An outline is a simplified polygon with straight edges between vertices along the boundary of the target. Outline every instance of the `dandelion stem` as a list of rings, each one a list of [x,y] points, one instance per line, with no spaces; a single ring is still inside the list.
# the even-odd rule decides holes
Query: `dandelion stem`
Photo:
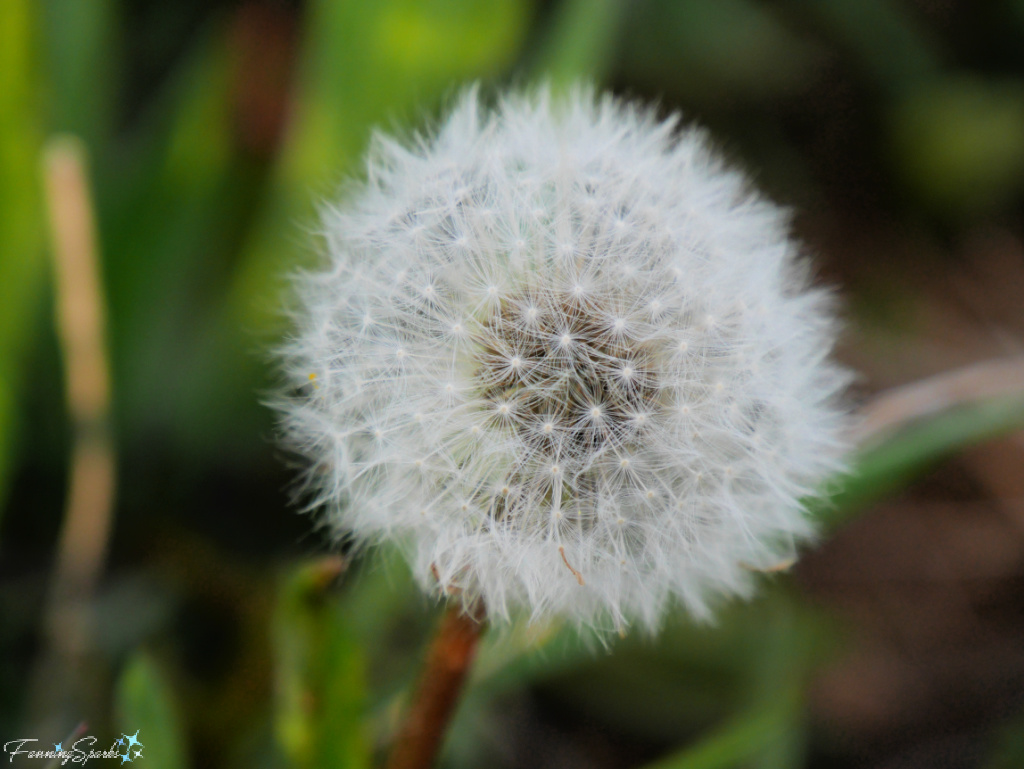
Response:
[[[439,626],[428,652],[420,679],[395,741],[387,769],[428,769],[433,766],[451,717],[473,661],[485,624],[484,612],[481,603],[474,608],[465,609],[459,604],[448,609]]]

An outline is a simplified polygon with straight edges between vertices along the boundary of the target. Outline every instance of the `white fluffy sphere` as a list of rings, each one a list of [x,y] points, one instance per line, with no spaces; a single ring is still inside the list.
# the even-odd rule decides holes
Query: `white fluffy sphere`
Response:
[[[525,611],[534,618],[557,614],[582,624],[620,627],[634,619],[654,628],[673,596],[697,616],[708,615],[710,598],[747,590],[751,568],[766,568],[792,555],[793,543],[813,533],[800,501],[838,467],[844,414],[836,399],[847,378],[828,358],[836,331],[826,292],[809,288],[783,211],[754,194],[741,174],[723,164],[698,130],[679,131],[676,117],[660,122],[652,111],[582,90],[560,100],[542,92],[505,98],[493,111],[483,108],[475,91],[467,92],[433,135],[408,144],[377,137],[367,163],[367,179],[324,215],[328,264],[299,279],[298,329],[286,352],[287,370],[299,392],[282,405],[288,440],[311,459],[310,483],[332,529],[361,543],[399,542],[424,588],[482,600],[492,621]]]

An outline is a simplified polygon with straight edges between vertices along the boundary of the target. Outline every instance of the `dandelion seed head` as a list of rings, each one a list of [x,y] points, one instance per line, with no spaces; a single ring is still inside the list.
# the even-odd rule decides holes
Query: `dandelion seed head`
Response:
[[[473,89],[464,95],[435,133],[407,145],[379,139],[369,153],[367,181],[324,216],[328,263],[298,279],[298,326],[284,356],[297,392],[280,403],[288,442],[309,458],[312,500],[334,531],[364,544],[398,542],[426,590],[484,602],[493,621],[561,616],[577,623],[618,629],[631,621],[655,628],[673,601],[706,618],[719,597],[749,592],[752,577],[746,565],[775,565],[814,532],[801,501],[842,464],[845,413],[839,398],[848,376],[828,359],[837,332],[828,293],[810,286],[784,212],[762,198],[711,150],[703,133],[656,117],[653,111],[580,89],[560,100],[543,91],[507,97],[488,110]],[[310,370],[323,372],[309,388]]]

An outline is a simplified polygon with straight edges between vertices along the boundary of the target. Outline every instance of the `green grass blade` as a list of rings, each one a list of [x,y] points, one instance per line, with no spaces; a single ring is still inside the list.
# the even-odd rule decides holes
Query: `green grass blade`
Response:
[[[214,365],[200,365],[196,352],[206,338],[208,317],[217,313],[227,270],[238,244],[233,240],[260,179],[251,163],[244,163],[234,144],[231,101],[231,62],[225,36],[208,32],[200,37],[149,105],[134,144],[121,151],[133,158],[126,173],[119,164],[109,163],[99,178],[101,224],[110,304],[111,342],[118,397],[118,421],[127,443],[155,432],[169,436],[183,455],[193,458],[251,457],[253,431],[244,420],[256,411],[252,397],[235,397],[229,407],[205,402],[203,381],[219,372]]]
[[[562,0],[536,55],[531,80],[550,83],[557,90],[580,80],[601,81],[614,62],[618,38],[625,4],[619,0]]]
[[[824,499],[811,503],[816,516],[828,526],[838,525],[866,507],[897,492],[941,460],[964,448],[1011,432],[1024,426],[1024,395],[977,402],[954,409],[911,425],[879,444],[862,450],[853,460],[853,473],[837,480]]]
[[[763,754],[782,748],[787,737],[792,707],[784,700],[796,698],[793,693],[783,693],[780,697],[781,702],[739,717],[693,746],[650,765],[645,769],[737,769]]]
[[[115,113],[114,98],[118,82],[115,38],[117,27],[114,1],[106,0],[39,0],[41,26],[44,34],[44,52],[49,92],[48,105],[50,128],[57,132],[74,134],[89,143],[91,154],[95,155],[98,143],[109,134]]]
[[[0,17],[0,337],[0,512],[3,506],[15,439],[18,392],[20,388],[23,357],[33,340],[44,272],[43,247],[43,226],[39,158],[41,143],[37,97],[40,78],[34,63],[35,3],[31,0],[8,0]]]
[[[137,739],[143,744],[141,751],[146,766],[152,769],[183,769],[188,765],[186,745],[171,689],[163,677],[157,665],[144,653],[138,653],[131,659],[121,676],[117,686],[117,724],[122,733],[128,735],[137,735]]]
[[[324,561],[305,566],[287,578],[280,591],[273,624],[276,688],[275,727],[279,745],[292,765],[312,769],[356,769],[369,765],[369,748],[365,734],[366,682],[364,654],[353,634],[341,605],[325,590],[339,572],[340,562]]]

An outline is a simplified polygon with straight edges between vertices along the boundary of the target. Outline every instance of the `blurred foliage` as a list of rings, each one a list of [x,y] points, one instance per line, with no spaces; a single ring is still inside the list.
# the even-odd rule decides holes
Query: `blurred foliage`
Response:
[[[989,82],[967,79],[946,78],[930,82],[908,95],[893,112],[893,138],[895,157],[908,185],[925,204],[947,213],[969,215],[997,206],[1014,195],[1024,174],[1024,84]]]
[[[144,747],[146,763],[156,769],[182,769],[188,765],[185,758],[185,741],[174,699],[168,683],[154,662],[143,653],[139,653],[126,664],[117,686],[117,698],[118,724],[123,735],[145,735]]]
[[[787,708],[773,704],[759,712],[742,715],[726,726],[706,737],[680,754],[671,756],[650,765],[648,769],[726,769],[751,762],[759,756],[771,755],[779,748],[780,742],[786,739],[786,729],[788,725],[785,718]],[[796,761],[788,761],[780,766],[796,766]]]
[[[614,61],[613,57],[618,45],[619,30],[625,16],[626,0],[567,0],[559,4],[534,54],[530,70],[536,81],[545,81],[556,89],[571,85],[582,77],[598,80],[605,76]]]
[[[752,0],[721,0],[711,3],[694,0],[644,0],[627,19],[628,31],[624,36],[623,69],[631,79],[661,87],[668,85],[672,94],[684,95],[688,103],[712,105],[734,98],[761,100],[798,88],[824,53],[819,45],[796,32],[775,14]],[[670,83],[663,82],[670,72]]]
[[[849,52],[855,65],[865,73],[874,87],[890,98],[909,92],[936,74],[940,67],[939,58],[930,37],[907,4],[882,0],[819,2],[812,0],[796,0],[796,4],[808,14],[809,20]]]
[[[560,88],[582,77],[683,110],[719,131],[727,151],[753,163],[767,187],[818,210],[874,207],[939,239],[1020,216],[1024,186],[1024,2],[952,4],[944,27],[913,3],[894,0],[374,0],[226,0],[167,4],[121,0],[6,0],[0,15],[0,609],[0,734],[27,727],[27,668],[41,644],[40,613],[61,512],[67,441],[59,362],[48,317],[45,214],[39,180],[39,147],[54,132],[77,133],[90,148],[108,312],[122,486],[108,583],[97,599],[95,652],[110,711],[87,717],[142,736],[148,761],[159,766],[368,767],[389,739],[436,609],[421,597],[396,553],[377,553],[354,564],[310,556],[320,548],[283,493],[291,472],[273,450],[271,414],[259,404],[276,380],[266,352],[282,334],[287,274],[316,257],[317,204],[340,193],[377,127],[407,135],[424,128],[459,87],[547,81]],[[515,765],[497,724],[536,699],[605,729],[637,751],[624,765],[669,769],[795,769],[815,762],[808,684],[844,640],[842,627],[779,577],[752,604],[727,608],[714,628],[673,616],[657,640],[634,635],[613,641],[556,625],[523,627],[487,637],[444,751],[445,766]],[[909,425],[859,452],[852,473],[835,481],[815,510],[832,530],[911,483],[944,457],[1024,426],[1024,402],[1013,398],[972,405]],[[994,737],[991,769],[1020,765],[1020,725],[1013,721]],[[879,289],[854,303],[870,316],[890,289],[880,267]],[[992,30],[980,43],[956,13]]]
[[[854,459],[851,473],[828,484],[823,497],[810,503],[818,519],[834,527],[871,504],[900,491],[926,470],[957,451],[974,444],[1013,432],[1024,427],[1024,397],[1016,396],[990,399],[974,404],[960,406],[906,425],[863,448]]]
[[[1024,716],[1018,716],[1003,727],[997,732],[993,751],[987,762],[983,765],[983,769],[1016,769],[1024,764]]]
[[[292,765],[299,767],[343,766],[352,767],[368,766],[368,750],[360,724],[365,707],[366,687],[362,650],[355,640],[344,611],[324,590],[343,568],[339,559],[310,565],[289,576],[282,589],[273,623],[276,652],[276,726],[278,739]]]
[[[30,343],[42,274],[42,217],[40,197],[39,156],[42,129],[39,113],[39,76],[35,66],[36,38],[34,33],[32,0],[12,0],[0,16],[0,242],[2,249],[0,260],[0,512],[5,501],[11,451],[16,429],[17,397],[22,381],[23,358]]]

